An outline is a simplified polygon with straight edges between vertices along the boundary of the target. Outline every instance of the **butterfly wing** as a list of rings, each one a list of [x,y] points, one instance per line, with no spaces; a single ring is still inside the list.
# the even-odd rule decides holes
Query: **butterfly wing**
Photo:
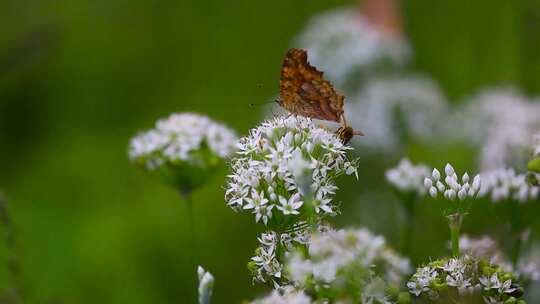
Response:
[[[323,72],[319,71],[308,63],[306,50],[294,48],[288,51],[283,62],[280,81],[280,95],[279,104],[291,113],[312,118],[339,122],[343,112],[344,96],[336,92],[331,83],[323,79]]]

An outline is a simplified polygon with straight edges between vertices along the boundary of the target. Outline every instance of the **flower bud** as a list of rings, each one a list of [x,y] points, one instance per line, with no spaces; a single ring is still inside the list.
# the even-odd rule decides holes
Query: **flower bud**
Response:
[[[424,177],[424,185],[426,188],[430,188],[434,185],[433,184],[432,180],[426,177],[425,179]]]
[[[448,163],[447,163],[445,167],[445,172],[447,176],[452,176],[455,172],[453,167]]]
[[[432,176],[435,181],[438,181],[440,178],[440,173],[435,167],[432,172]]]
[[[436,188],[432,186],[429,190],[429,192],[431,196],[431,197],[435,198],[437,195],[437,190]]]

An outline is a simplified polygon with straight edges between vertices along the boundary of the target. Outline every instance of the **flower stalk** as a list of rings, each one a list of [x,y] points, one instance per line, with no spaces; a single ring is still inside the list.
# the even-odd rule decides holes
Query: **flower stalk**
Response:
[[[406,157],[399,162],[398,166],[390,169],[385,172],[385,176],[388,183],[390,183],[396,192],[401,202],[402,207],[404,211],[404,219],[400,248],[402,253],[410,255],[412,236],[414,229],[414,225],[416,217],[416,208],[421,198],[425,197],[427,190],[424,184],[424,178],[429,175],[429,170],[427,166],[421,164],[413,165]]]
[[[459,257],[460,255],[460,244],[459,246],[460,232],[464,215],[459,213],[455,213],[457,214],[452,214],[447,216],[447,218],[449,222],[449,226],[451,237],[451,244],[452,256],[455,257]]]
[[[8,208],[8,202],[2,192],[0,192],[0,227],[3,231],[5,242],[5,248],[7,251],[7,268],[12,287],[8,301],[16,304],[25,302],[25,290],[21,275],[21,267],[16,242],[16,237],[14,225]]]

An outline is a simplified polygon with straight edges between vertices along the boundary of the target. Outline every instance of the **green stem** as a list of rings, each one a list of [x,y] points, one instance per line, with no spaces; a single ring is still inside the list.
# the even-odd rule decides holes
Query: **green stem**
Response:
[[[12,284],[12,299],[13,303],[23,303],[25,298],[23,284],[21,276],[21,267],[17,250],[15,230],[13,224],[8,208],[8,202],[0,191],[0,224],[4,234],[6,250],[7,250],[7,267]]]
[[[451,233],[452,253],[453,256],[455,257],[459,257],[460,253],[459,240],[460,228],[458,227],[451,227],[450,229]]]
[[[187,225],[189,244],[186,249],[188,258],[189,263],[188,270],[196,276],[197,265],[195,256],[197,251],[195,229],[194,210],[193,205],[192,192],[185,189],[181,189],[180,194],[184,203],[186,207]],[[195,279],[193,288],[190,290],[197,290],[197,284]],[[194,299],[197,299],[196,294]]]
[[[404,226],[402,230],[401,240],[400,244],[401,252],[409,257],[411,255],[412,241],[412,237],[414,233],[414,226],[416,214],[415,212],[416,202],[416,197],[412,198],[411,197],[407,197],[403,199],[403,204],[405,212]]]
[[[459,257],[460,255],[460,247],[459,243],[461,224],[462,224],[463,216],[463,215],[458,213],[456,214],[452,214],[448,216],[450,232],[451,234],[451,238],[452,256],[455,257]]]
[[[182,195],[186,208],[187,222],[189,239],[190,251],[190,259],[192,263],[196,267],[194,259],[195,254],[197,246],[196,246],[195,223],[194,216],[194,212],[192,196],[190,192],[187,192]]]
[[[514,237],[511,255],[511,261],[514,268],[515,269],[516,269],[519,259],[523,241],[522,237],[518,235]]]

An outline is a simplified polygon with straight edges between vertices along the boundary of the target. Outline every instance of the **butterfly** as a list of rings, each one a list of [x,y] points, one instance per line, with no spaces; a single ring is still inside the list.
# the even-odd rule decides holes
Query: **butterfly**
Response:
[[[344,96],[336,92],[331,83],[323,78],[323,72],[318,70],[308,62],[307,51],[297,48],[292,48],[287,52],[282,65],[280,81],[280,95],[277,101],[278,104],[293,114],[317,119],[337,122],[343,124],[336,132],[342,142],[346,144],[351,140],[354,135],[364,135],[362,132],[354,130],[347,125],[344,115]]]

